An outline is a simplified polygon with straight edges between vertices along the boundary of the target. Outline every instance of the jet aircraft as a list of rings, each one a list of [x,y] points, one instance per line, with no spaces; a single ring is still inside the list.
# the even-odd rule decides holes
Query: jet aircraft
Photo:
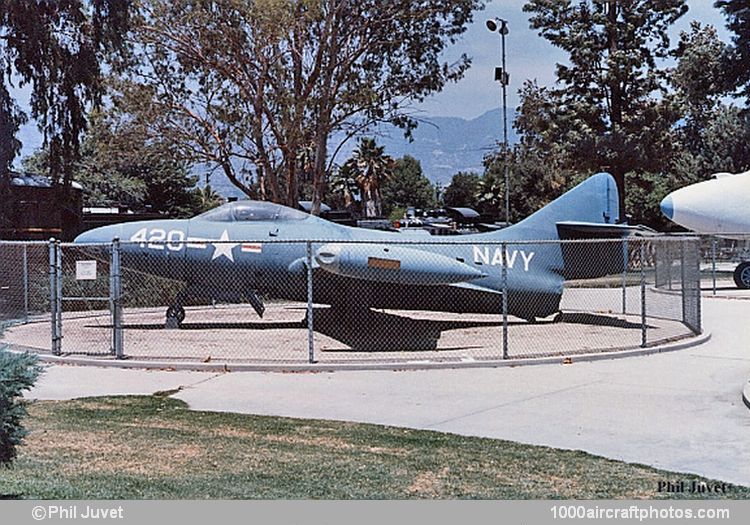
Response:
[[[748,240],[750,233],[750,172],[734,175],[727,173],[716,174],[713,179],[694,184],[677,190],[669,194],[661,203],[662,213],[669,219],[679,225],[699,233],[717,235],[722,237],[743,240]],[[743,261],[735,269],[734,280],[738,288],[750,289],[750,261]]]
[[[615,223],[619,215],[617,187],[611,175],[602,172],[590,178],[524,220],[503,230],[453,237],[427,238],[440,244],[420,244],[426,237],[342,226],[278,204],[256,201],[239,201],[226,204],[188,220],[153,220],[100,227],[79,235],[75,243],[98,243],[122,240],[122,266],[185,282],[185,287],[167,311],[167,318],[182,322],[186,297],[198,295],[221,300],[244,297],[262,317],[264,310],[262,297],[307,301],[307,241],[315,241],[312,250],[314,303],[328,305],[342,316],[372,308],[445,311],[471,313],[501,313],[504,278],[508,292],[508,314],[532,321],[558,312],[565,279],[595,277],[622,271],[624,256],[623,243],[562,245],[556,240],[582,238],[622,238],[631,230],[629,226]],[[504,254],[500,242],[508,243]]]

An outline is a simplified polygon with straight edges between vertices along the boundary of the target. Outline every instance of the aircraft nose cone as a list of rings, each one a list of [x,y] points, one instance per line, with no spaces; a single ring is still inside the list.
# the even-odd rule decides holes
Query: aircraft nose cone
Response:
[[[669,220],[672,220],[674,216],[674,205],[673,200],[671,195],[669,195],[663,199],[660,205],[661,211]]]
[[[78,235],[74,240],[75,243],[107,243],[112,242],[113,239],[123,237],[123,227],[119,224],[113,225],[105,226],[86,231]]]

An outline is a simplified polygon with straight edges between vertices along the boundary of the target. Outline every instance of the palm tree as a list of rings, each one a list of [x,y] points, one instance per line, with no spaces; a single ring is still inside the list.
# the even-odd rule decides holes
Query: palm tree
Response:
[[[355,196],[359,195],[359,188],[355,179],[355,173],[352,172],[352,164],[346,163],[340,166],[330,180],[329,187],[335,198],[338,209],[343,206],[345,209],[351,211],[353,202]]]
[[[504,182],[493,174],[488,172],[481,178],[478,190],[475,196],[476,204],[479,212],[499,216],[501,210],[504,205],[504,195],[505,193]]]
[[[206,184],[203,188],[196,188],[195,193],[196,207],[200,213],[207,211],[224,203],[223,197],[211,188],[210,184]]]
[[[350,159],[345,164],[351,171],[358,186],[359,186],[364,203],[365,217],[370,218],[382,215],[382,207],[380,191],[383,182],[393,174],[394,160],[384,153],[385,147],[377,145],[374,138],[362,138]]]

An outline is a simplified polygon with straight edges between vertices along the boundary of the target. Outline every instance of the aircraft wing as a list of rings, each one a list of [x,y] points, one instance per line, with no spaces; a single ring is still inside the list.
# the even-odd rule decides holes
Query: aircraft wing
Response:
[[[372,243],[355,244],[329,243],[318,248],[313,255],[313,267],[338,276],[373,282],[408,285],[447,285],[466,282],[485,277],[486,274],[455,259],[441,254],[399,245],[383,245]],[[290,271],[298,270],[307,263],[302,259],[291,264]]]

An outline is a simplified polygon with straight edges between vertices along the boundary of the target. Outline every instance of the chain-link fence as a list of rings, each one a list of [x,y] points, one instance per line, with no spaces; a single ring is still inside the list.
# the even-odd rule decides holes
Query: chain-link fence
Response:
[[[17,348],[24,349],[24,342],[35,349],[52,350],[51,341],[54,336],[51,332],[50,277],[55,272],[51,265],[50,244],[41,242],[22,242],[2,241],[0,245],[0,333],[16,325],[36,326],[43,335],[39,341],[26,341],[17,343]]]
[[[713,296],[732,294],[737,295],[737,289],[750,289],[750,235],[737,234],[730,237],[708,236],[701,236],[700,251],[701,287],[704,291],[709,290]]]
[[[240,242],[182,239],[89,245],[49,243],[0,243],[2,267],[1,314],[6,326],[3,339],[13,347],[54,353],[164,361],[284,364],[321,363],[459,363],[620,351],[663,344],[700,333],[700,241],[695,238],[633,238],[626,240],[544,241],[491,241],[476,235],[465,239],[408,238],[373,242],[252,240]]]

